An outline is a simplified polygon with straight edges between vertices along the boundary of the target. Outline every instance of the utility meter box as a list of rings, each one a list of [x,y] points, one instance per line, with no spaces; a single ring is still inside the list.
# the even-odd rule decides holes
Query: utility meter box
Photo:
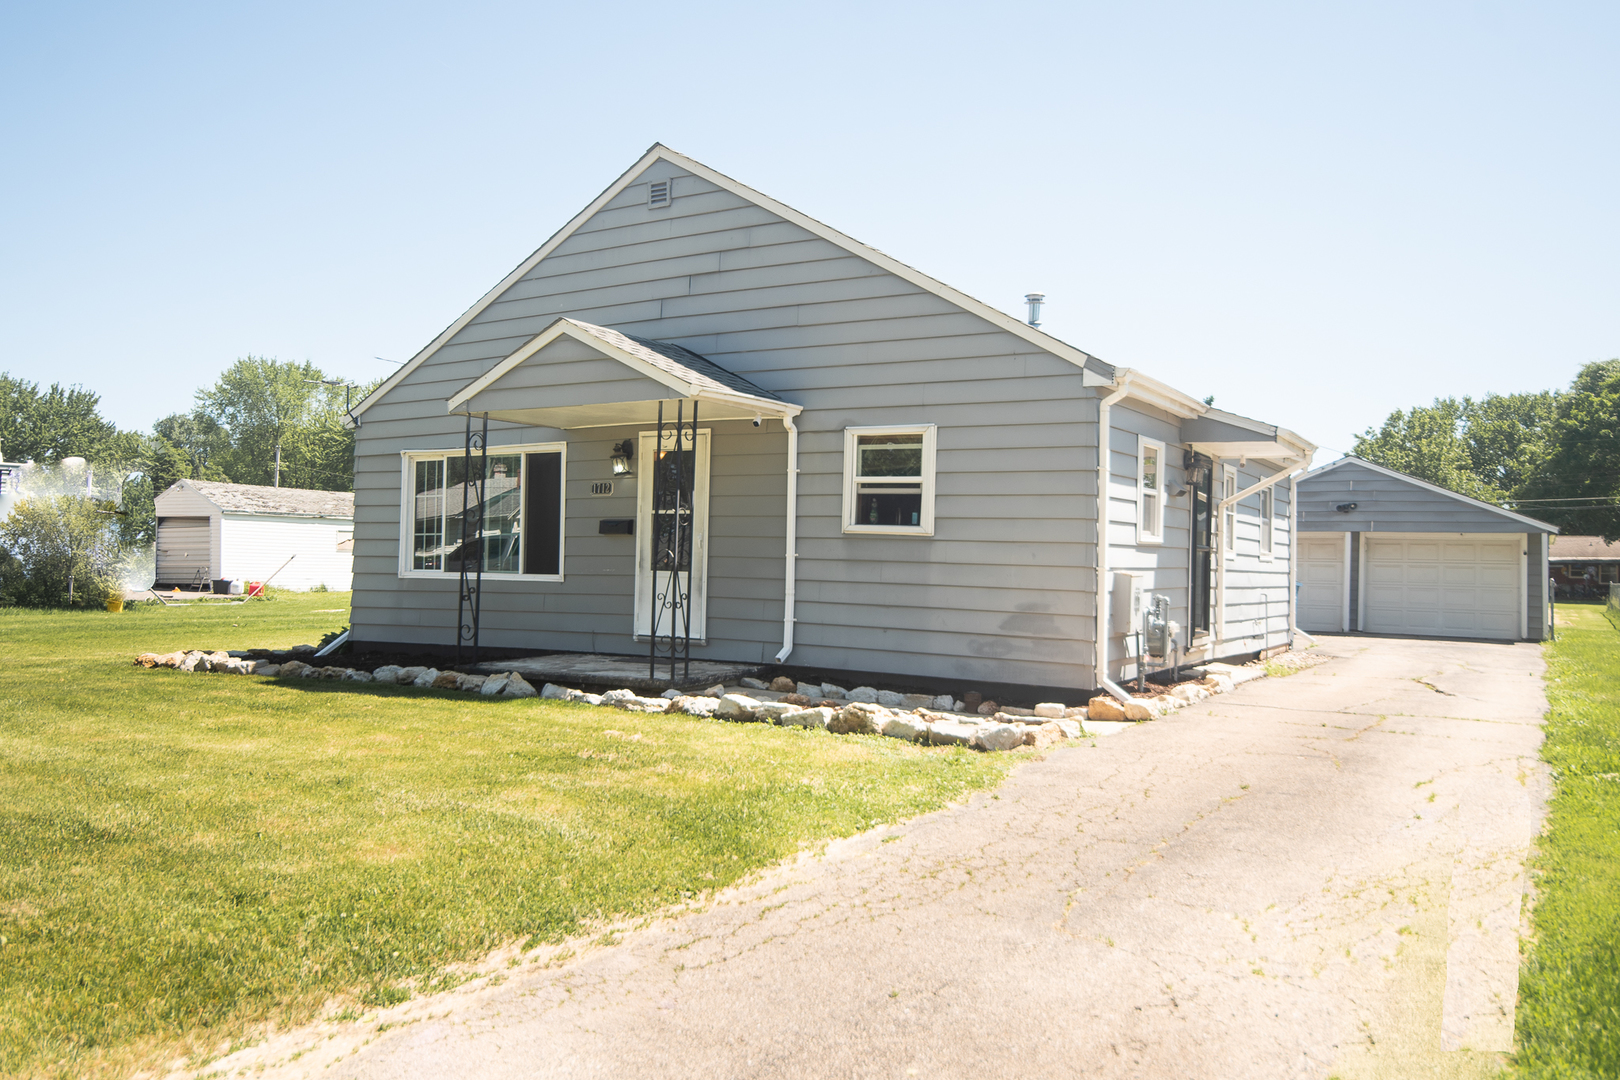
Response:
[[[1137,633],[1141,628],[1145,602],[1147,575],[1141,572],[1125,571],[1116,571],[1113,576],[1113,590],[1111,603],[1113,632],[1129,635]]]

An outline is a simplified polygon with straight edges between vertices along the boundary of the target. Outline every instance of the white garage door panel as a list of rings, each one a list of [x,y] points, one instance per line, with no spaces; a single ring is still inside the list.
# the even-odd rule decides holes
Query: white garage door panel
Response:
[[[1519,566],[1521,537],[1513,536],[1460,539],[1369,539],[1366,548],[1366,629],[1373,632],[1516,639],[1519,633],[1520,597]]]
[[[1345,543],[1343,534],[1331,534],[1327,537],[1301,538],[1298,569],[1300,585],[1298,603],[1298,623],[1303,630],[1336,632],[1342,630],[1344,595]]]

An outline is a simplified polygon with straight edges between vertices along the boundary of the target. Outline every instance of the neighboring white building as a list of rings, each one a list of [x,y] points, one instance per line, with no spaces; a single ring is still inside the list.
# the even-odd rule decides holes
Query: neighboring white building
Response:
[[[9,515],[16,501],[18,489],[24,470],[29,467],[23,464],[0,461],[0,521],[5,520]]]
[[[352,579],[353,493],[258,486],[182,479],[156,497],[156,583],[160,586],[188,586],[218,579],[265,581],[274,575],[273,586],[301,591],[323,586],[333,590],[349,591]]]

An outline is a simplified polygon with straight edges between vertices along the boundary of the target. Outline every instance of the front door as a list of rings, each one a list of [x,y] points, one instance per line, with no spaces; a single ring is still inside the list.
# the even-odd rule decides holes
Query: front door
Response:
[[[676,455],[676,431],[666,428],[662,444],[655,453],[656,432],[640,432],[637,457],[636,586],[634,623],[636,636],[644,638],[652,632],[654,611],[658,611],[657,632],[659,638],[686,633],[686,622],[677,620],[677,598],[684,593],[687,598],[691,639],[697,642],[706,639],[706,581],[710,431],[700,428],[693,447],[691,428],[686,429],[682,456]],[[654,507],[654,470],[659,470],[660,506]],[[678,563],[686,564],[689,558],[690,572],[670,573]],[[677,473],[681,492],[676,497]],[[684,455],[684,468],[676,467]]]

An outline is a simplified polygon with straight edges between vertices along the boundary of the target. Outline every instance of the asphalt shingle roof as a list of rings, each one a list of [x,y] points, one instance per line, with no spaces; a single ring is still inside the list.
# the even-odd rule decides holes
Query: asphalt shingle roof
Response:
[[[239,484],[189,479],[188,484],[228,513],[255,513],[271,515],[320,517],[352,519],[354,515],[354,493]]]
[[[664,371],[696,386],[715,391],[737,393],[779,401],[783,399],[740,376],[728,371],[704,357],[676,344],[632,336],[610,328],[571,319],[574,323],[615,346]]]

